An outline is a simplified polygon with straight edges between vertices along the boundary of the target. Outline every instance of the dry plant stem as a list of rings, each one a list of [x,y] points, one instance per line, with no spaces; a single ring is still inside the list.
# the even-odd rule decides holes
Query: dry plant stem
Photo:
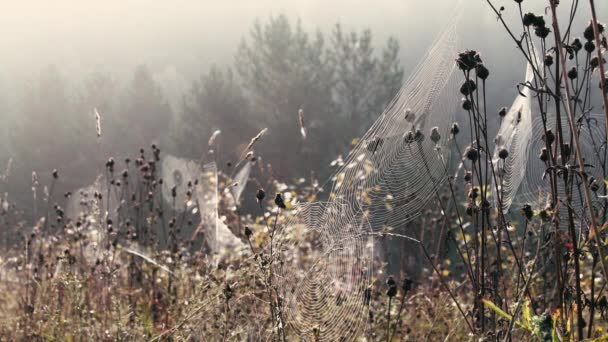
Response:
[[[570,88],[565,76],[565,58],[561,42],[558,38],[556,41],[557,47],[559,53],[562,72],[564,74],[562,78],[566,93],[566,97],[568,120],[573,141],[575,146],[577,163],[582,167],[585,165],[582,159],[581,149],[579,144],[578,133],[574,124],[575,120],[571,113],[573,112],[570,93]],[[584,174],[582,177],[583,187],[585,198],[589,212],[589,220],[594,237],[598,246],[598,252],[601,262],[603,274],[605,281],[608,281],[608,274],[606,271],[605,261],[601,250],[602,244],[599,238],[599,234],[595,220],[595,216],[593,210],[590,191],[588,181]],[[555,0],[550,0],[550,4],[553,20],[553,26],[556,37],[560,36],[556,13],[556,5]]]
[[[597,17],[595,9],[595,5],[594,0],[589,0],[590,7],[592,16],[592,23],[594,32],[596,49],[598,59],[599,63],[599,67],[601,83],[602,87],[601,92],[603,96],[604,111],[606,119],[606,135],[608,138],[608,91],[603,88],[606,83],[606,77],[605,72],[604,63],[602,63],[602,56],[600,40],[600,33],[599,33]]]
[[[526,293],[535,272],[534,270],[538,261],[540,254],[541,245],[542,240],[539,235],[537,243],[537,248],[536,253],[529,276],[525,282],[523,292]],[[520,298],[517,304],[514,314],[512,315],[512,319],[509,325],[509,327],[504,339],[503,338],[503,342],[509,341],[511,337],[511,333],[520,311],[524,300],[524,298]]]
[[[423,244],[418,241],[420,244],[425,255],[425,256],[431,265],[442,285],[448,293],[451,298],[456,305],[467,325],[472,333],[475,334],[475,330],[469,321],[466,315],[457,299],[443,278],[441,274],[433,262],[432,258]]]

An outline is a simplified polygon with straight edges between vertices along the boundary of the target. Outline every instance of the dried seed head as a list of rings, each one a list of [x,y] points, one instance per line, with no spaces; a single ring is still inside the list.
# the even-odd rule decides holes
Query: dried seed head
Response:
[[[550,146],[551,146],[555,139],[555,135],[553,133],[551,129],[549,129],[543,136],[543,140]]]
[[[282,197],[280,193],[277,193],[275,199],[275,203],[278,207],[282,209],[286,209],[286,206]]]
[[[433,127],[431,130],[430,139],[436,144],[440,141],[441,137],[441,135],[439,132],[439,128],[437,127]]]
[[[471,146],[467,148],[467,149],[465,152],[465,157],[470,160],[474,163],[477,161],[479,156],[478,151],[473,147]]]
[[[244,232],[246,237],[249,238],[251,237],[253,233],[252,232],[250,228],[248,227],[250,226],[245,226],[245,230]]]
[[[482,64],[478,64],[476,67],[476,74],[480,79],[485,80],[489,77],[489,70]]]
[[[539,157],[542,160],[540,161],[547,162],[549,159],[549,154],[546,148],[542,147],[541,150]]]
[[[460,69],[464,71],[469,71],[476,67],[476,66],[481,60],[478,55],[476,51],[472,50],[468,50],[464,52],[459,54],[459,56],[457,60],[457,64]]]
[[[262,202],[264,199],[266,194],[264,190],[260,188],[257,192],[256,195],[256,199],[259,201],[257,202]]]
[[[411,123],[412,122],[415,120],[416,116],[412,111],[411,108],[407,108],[405,112],[405,119],[406,121]]]
[[[576,67],[573,66],[568,72],[567,75],[569,79],[573,80],[577,78],[578,77],[578,73]]]
[[[467,111],[471,110],[472,109],[472,105],[471,101],[465,98],[463,98],[462,101],[462,108]]]
[[[457,122],[456,122],[454,123],[453,123],[450,133],[454,136],[458,135],[459,131],[460,131],[459,126]]]
[[[584,37],[587,41],[591,41],[595,39],[595,34],[592,21],[590,21],[589,25],[585,28],[584,33]],[[604,32],[604,28],[603,24],[599,23],[597,23],[599,34],[601,34]]]
[[[499,157],[504,160],[505,159],[508,157],[509,153],[507,149],[504,148],[500,150],[498,154]]]
[[[546,54],[544,58],[544,63],[546,67],[549,67],[553,65],[554,59],[552,55],[550,54]]]
[[[477,88],[475,82],[472,80],[468,80],[464,82],[461,87],[460,90],[461,93],[466,96],[472,94]]]
[[[588,41],[584,44],[584,48],[586,52],[590,53],[594,51],[595,49],[595,43],[594,45],[593,41]]]
[[[526,219],[528,221],[532,220],[533,216],[533,212],[532,207],[528,204],[524,204],[522,208],[522,212]]]
[[[55,169],[52,171],[52,177],[55,179],[59,178],[58,177],[58,171],[59,170]]]
[[[537,26],[535,29],[535,33],[539,38],[544,39],[548,36],[551,31],[550,29],[545,26]],[[543,21],[544,23],[544,18]],[[541,18],[542,20],[542,17]]]
[[[536,18],[536,15],[530,12],[527,12],[523,17],[523,25],[528,26],[532,25]]]
[[[498,113],[501,118],[504,118],[505,117],[507,113],[507,109],[506,107],[502,107],[499,111],[499,113]]]
[[[466,171],[464,176],[464,180],[467,182],[471,182],[472,180],[472,173],[470,171]]]
[[[575,52],[576,53],[577,53],[581,50],[583,46],[579,38],[575,38],[570,45]]]

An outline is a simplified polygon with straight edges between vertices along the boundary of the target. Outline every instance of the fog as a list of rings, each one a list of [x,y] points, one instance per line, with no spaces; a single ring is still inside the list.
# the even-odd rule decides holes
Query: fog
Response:
[[[40,113],[44,129],[64,137],[74,133],[74,141],[62,145],[62,150],[97,163],[114,154],[122,156],[151,141],[160,141],[176,154],[188,155],[174,143],[176,123],[185,111],[186,98],[213,66],[238,69],[240,63],[235,58],[243,39],[251,41],[251,30],[257,19],[263,25],[280,15],[286,15],[293,26],[298,21],[312,42],[317,30],[325,35],[325,47],[331,43],[330,35],[336,23],[340,23],[346,32],[371,29],[376,56],[380,54],[390,36],[400,44],[396,63],[403,69],[403,82],[413,69],[446,21],[460,8],[464,11],[459,46],[480,51],[492,73],[488,93],[494,109],[508,105],[517,93],[515,86],[523,78],[525,62],[485,0],[453,1],[382,0],[376,1],[350,0],[323,1],[319,0],[226,0],[222,1],[178,0],[167,1],[121,0],[73,0],[37,1],[5,1],[0,15],[0,117],[3,121],[0,154],[0,166],[11,158],[19,171],[13,183],[22,186],[30,181],[30,173],[35,170],[48,174],[54,166],[52,161],[67,161],[56,156],[54,150],[43,151],[10,135],[23,138],[25,114],[48,107],[52,113]],[[75,133],[94,138],[92,109],[101,106],[104,125],[109,122],[123,128],[133,125],[151,125],[150,110],[172,117],[155,125],[171,129],[160,134],[143,132],[114,133],[118,136],[139,135],[125,148],[119,148],[116,139],[107,138],[92,156],[84,147],[96,143],[79,137]],[[212,130],[234,131],[239,140],[232,145],[238,146],[248,141],[250,135],[267,125],[263,116],[253,116],[248,114],[248,122],[242,125],[220,113],[220,120],[206,126],[190,137],[193,145],[205,141]],[[285,166],[278,167],[291,177],[305,175],[315,168],[320,175],[328,175],[328,160],[348,152],[348,145],[327,140],[327,144],[337,146],[329,152],[314,150],[316,154],[333,154],[317,158],[319,165],[311,165],[309,170],[293,170]],[[133,89],[147,82],[147,71],[161,91],[149,87],[148,98],[159,99],[154,111],[134,100]],[[496,0],[496,7],[505,6],[504,18],[514,24],[519,14],[512,0]],[[574,26],[574,36],[581,35],[590,10],[581,2],[579,19]],[[64,108],[80,113],[72,116],[88,122],[88,128],[71,128],[63,122],[70,120]],[[52,160],[48,163],[38,164],[41,158],[33,157],[26,163],[23,155],[36,150]],[[537,1],[524,1],[525,10],[542,13],[546,10]],[[42,79],[52,86],[57,81],[58,94],[37,89]],[[608,3],[601,1],[597,9],[600,19],[608,20]],[[73,182],[75,187],[90,182],[95,174],[83,171],[85,180]],[[363,122],[370,123],[382,110],[378,104]],[[71,104],[54,103],[50,107],[47,102],[65,95]],[[564,0],[559,13],[566,18],[570,6]],[[50,145],[58,136],[50,136],[48,142],[32,140],[31,144]],[[366,131],[363,125],[350,133],[349,138]],[[293,104],[286,110],[294,115],[301,104]],[[242,72],[236,72],[235,85],[241,82]],[[29,134],[37,137],[41,132],[32,129]],[[238,107],[237,100],[224,102]],[[134,76],[134,70],[141,70],[140,77]],[[199,149],[189,155],[200,155]],[[73,180],[80,174],[73,171]]]

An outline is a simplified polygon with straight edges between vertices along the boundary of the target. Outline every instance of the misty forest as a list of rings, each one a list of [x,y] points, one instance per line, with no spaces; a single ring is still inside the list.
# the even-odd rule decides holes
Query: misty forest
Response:
[[[175,1],[8,0],[0,16],[0,341],[608,341],[608,63],[608,2],[604,0],[397,0]]]

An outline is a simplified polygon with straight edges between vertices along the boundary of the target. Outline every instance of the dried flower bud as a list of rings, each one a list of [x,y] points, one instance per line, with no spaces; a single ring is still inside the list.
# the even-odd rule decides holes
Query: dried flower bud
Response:
[[[246,237],[249,238],[251,237],[253,233],[252,233],[251,229],[247,226],[245,226],[245,230],[244,232]]]
[[[55,179],[59,178],[58,177],[58,171],[59,170],[55,169],[52,171],[52,177]]]
[[[535,28],[535,33],[539,38],[544,39],[548,36],[551,31],[550,29],[545,26],[539,26]]]
[[[171,196],[174,198],[178,197],[177,196],[177,187],[175,186],[173,186],[171,190]]]
[[[523,25],[528,26],[532,25],[534,22],[536,18],[536,15],[530,12],[527,13],[522,17]]]
[[[548,54],[546,56],[545,54],[544,63],[546,67],[548,67],[552,66],[554,62],[554,59],[552,55]]]
[[[584,44],[584,48],[586,52],[590,53],[594,51],[595,49],[595,45],[592,41],[588,41]]]

